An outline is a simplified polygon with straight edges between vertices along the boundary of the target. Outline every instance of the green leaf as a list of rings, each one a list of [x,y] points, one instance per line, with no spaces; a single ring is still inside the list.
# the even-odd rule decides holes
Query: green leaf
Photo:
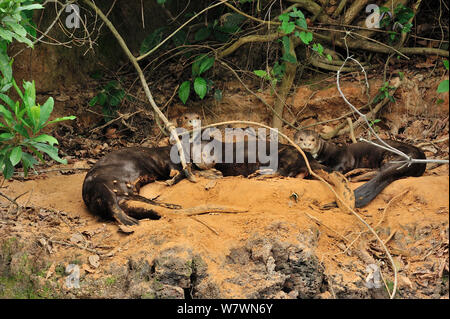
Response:
[[[282,57],[283,60],[290,63],[294,64],[298,62],[297,61],[296,57],[289,53],[285,53]]]
[[[285,36],[283,36],[281,40],[282,44],[283,44],[283,48],[285,52],[289,52],[290,50],[290,44],[289,37]]]
[[[0,114],[3,114],[4,118],[8,125],[10,125],[13,121],[12,113],[2,105],[0,103]]]
[[[51,145],[52,147],[54,144],[58,144],[58,143],[57,139],[52,136],[45,134],[43,134],[33,138],[31,139],[36,142],[47,143]]]
[[[172,40],[175,47],[177,47],[183,45],[187,42],[187,34],[185,31],[181,30],[178,31],[178,32],[173,35]]]
[[[30,47],[33,48],[33,42],[29,39],[18,34],[14,33],[12,35],[18,42],[25,43]]]
[[[200,67],[202,64],[204,60],[208,58],[207,55],[203,54],[201,55],[199,55],[197,59],[196,59],[192,65],[192,77],[194,78],[200,75]]]
[[[203,41],[207,39],[211,34],[211,30],[207,27],[202,27],[196,32],[194,36],[194,40],[200,42],[198,41]]]
[[[167,28],[165,27],[160,27],[155,30],[145,38],[141,45],[139,50],[140,54],[145,54],[161,42],[163,38],[164,33]]]
[[[198,75],[199,75],[211,68],[214,64],[215,59],[212,57],[207,58],[203,59],[199,67]]]
[[[67,164],[67,160],[63,159],[60,158],[58,154],[58,150],[56,147],[48,145],[48,144],[33,142],[32,145],[37,149],[49,155],[50,157],[51,158],[56,161],[63,164]]]
[[[39,106],[34,105],[36,106],[31,107],[30,112],[30,117],[33,124],[33,131],[36,133],[39,127],[40,111],[40,110]]]
[[[10,133],[1,133],[0,136],[0,141],[5,141],[10,140],[14,138],[14,134]]]
[[[185,81],[180,85],[178,93],[180,100],[184,103],[182,104],[186,104],[186,102],[189,96],[190,92],[190,81]]]
[[[447,60],[443,60],[444,67],[448,70],[449,70],[449,61]]]
[[[15,102],[10,98],[6,95],[2,93],[0,93],[0,99],[4,101],[11,109],[13,112],[15,109]]]
[[[54,101],[52,97],[49,97],[45,103],[40,107],[40,111],[39,128],[43,127],[43,126],[47,121],[49,118],[53,110],[54,102]]]
[[[297,13],[295,14],[299,17],[298,18],[295,22],[298,26],[306,30],[308,27],[306,20],[303,13],[299,10],[295,12]]]
[[[285,22],[289,21],[290,17],[288,13],[285,13],[281,14],[278,18],[280,21]]]
[[[23,98],[25,106],[25,107],[30,108],[36,105],[36,94],[34,81],[31,82],[25,81],[23,85],[25,91],[24,92]]]
[[[31,155],[25,152],[23,153],[22,154],[22,161],[24,172],[25,178],[28,174],[28,170],[31,168],[33,168],[34,164],[38,163],[38,161]]]
[[[266,79],[268,78],[268,75],[266,71],[264,70],[256,70],[252,71],[255,72],[253,73],[259,77]]]
[[[319,43],[314,43],[313,46],[313,50],[317,52],[320,56],[321,55],[323,54],[323,50],[324,50],[322,45]]]
[[[24,126],[19,123],[16,123],[13,127],[14,130],[24,137],[28,138],[30,137],[27,131]]]
[[[22,157],[22,150],[20,146],[16,146],[11,152],[9,158],[13,166],[17,165],[20,161]]]
[[[98,96],[93,97],[89,102],[88,105],[91,106],[95,106],[97,102],[98,98]]]
[[[200,98],[201,99],[203,99],[205,96],[207,92],[207,84],[205,80],[201,77],[197,77],[194,81],[194,90]]]
[[[24,27],[21,25],[17,23],[11,22],[6,22],[6,26],[7,25],[17,34],[23,37],[24,37],[28,34],[27,33]]]
[[[304,44],[305,43],[307,46],[313,39],[313,34],[311,32],[307,32],[301,31],[300,34],[300,38]]]
[[[67,116],[65,117],[57,118],[51,121],[47,122],[44,126],[48,126],[47,125],[59,122],[68,120],[72,120],[76,119],[76,116]]]
[[[280,28],[281,28],[281,32],[282,31],[287,34],[293,33],[291,32],[294,31],[295,27],[295,23],[293,22],[287,21],[283,21]]]
[[[5,179],[10,179],[12,176],[14,172],[14,167],[11,162],[9,158],[5,158],[4,161],[4,165],[5,165],[3,170],[3,174]]]
[[[97,95],[98,99],[97,98],[97,103],[102,106],[104,105],[107,99],[107,95],[104,93],[102,92]]]
[[[443,80],[439,85],[437,89],[437,93],[444,93],[449,91],[449,80]]]
[[[10,42],[12,42],[12,38],[14,34],[14,33],[8,30],[1,28],[0,29],[0,38],[2,38],[7,41]]]
[[[44,7],[40,4],[31,4],[27,5],[21,6],[18,8],[18,11],[30,10],[43,9]]]
[[[333,60],[331,55],[329,54],[327,54],[326,57],[328,60],[328,61],[332,62],[332,60]]]

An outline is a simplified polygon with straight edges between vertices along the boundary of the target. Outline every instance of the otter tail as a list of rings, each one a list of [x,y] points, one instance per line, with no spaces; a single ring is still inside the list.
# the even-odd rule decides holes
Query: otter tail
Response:
[[[394,178],[383,179],[381,173],[376,175],[373,179],[359,187],[354,191],[355,199],[355,207],[360,208],[366,206],[370,202],[387,186],[396,179]]]

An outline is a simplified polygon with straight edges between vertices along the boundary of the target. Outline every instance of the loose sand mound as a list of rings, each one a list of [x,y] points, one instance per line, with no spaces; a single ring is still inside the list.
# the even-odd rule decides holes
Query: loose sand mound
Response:
[[[354,216],[338,209],[321,210],[322,205],[334,201],[334,195],[321,181],[290,178],[277,178],[262,180],[229,177],[212,181],[200,177],[197,184],[184,180],[172,187],[155,183],[144,186],[140,193],[148,198],[159,195],[158,200],[181,205],[185,208],[203,205],[221,205],[241,208],[249,211],[237,214],[208,214],[191,217],[177,216],[155,220],[142,220],[129,235],[121,233],[113,222],[100,220],[87,211],[81,198],[81,189],[84,173],[64,176],[55,176],[23,182],[14,181],[5,183],[4,193],[13,196],[29,191],[17,201],[27,207],[20,212],[3,210],[0,231],[2,238],[14,237],[27,243],[30,256],[38,255],[47,261],[44,267],[48,277],[35,279],[42,285],[64,286],[65,275],[46,270],[77,261],[81,268],[80,290],[60,291],[64,294],[89,297],[190,297],[263,298],[322,297],[354,298],[387,297],[383,290],[374,291],[365,288],[365,269],[371,259],[384,261],[383,272],[388,282],[392,280],[392,273],[385,255],[371,234],[365,233],[350,245],[359,234],[368,230]],[[391,184],[369,205],[358,212],[371,225],[380,225],[377,230],[381,238],[387,242],[399,269],[399,297],[440,297],[448,294],[448,282],[442,282],[442,277],[448,264],[449,175],[402,179]],[[87,258],[93,255],[100,255],[99,268]],[[17,267],[13,259],[8,271],[13,272]],[[353,190],[362,183],[350,183]],[[397,195],[387,209],[382,210]],[[53,208],[53,212],[38,207]]]

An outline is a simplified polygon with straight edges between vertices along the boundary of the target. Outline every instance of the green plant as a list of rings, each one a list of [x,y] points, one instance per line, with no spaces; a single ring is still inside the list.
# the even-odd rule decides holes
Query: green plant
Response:
[[[245,19],[245,17],[239,14],[235,13],[230,13],[223,16],[222,23],[217,19],[203,27],[200,28],[194,35],[194,41],[199,42],[212,38],[217,41],[222,42],[227,42],[232,34],[237,33],[240,29],[240,25]]]
[[[0,4],[0,113],[0,169],[6,179],[11,178],[14,172],[14,167],[20,163],[23,167],[25,176],[27,176],[28,172],[37,162],[32,154],[45,163],[43,154],[46,154],[58,162],[65,164],[67,162],[58,156],[58,150],[54,145],[59,143],[52,135],[40,134],[42,130],[50,124],[66,120],[73,120],[74,116],[63,117],[50,121],[49,118],[53,110],[54,101],[51,97],[41,106],[36,103],[36,94],[34,82],[23,82],[24,92],[18,87],[13,77],[12,70],[13,59],[7,55],[7,46],[14,40],[25,44],[30,47],[34,47],[32,41],[26,37],[30,35],[35,37],[36,33],[32,19],[33,10],[44,8],[37,1],[25,0],[2,0]],[[11,87],[14,87],[20,101],[13,101],[7,94]]]
[[[395,31],[399,29],[401,33],[407,33],[411,31],[413,25],[409,21],[414,15],[413,10],[400,4],[394,9],[394,15],[387,14],[390,12],[390,8],[384,7],[380,7],[380,14],[385,13],[382,20],[380,22],[380,27],[385,28],[391,27],[392,31],[388,32],[390,41],[392,42],[396,40],[399,34]]]
[[[292,34],[297,37],[306,45],[310,47],[321,56],[323,56],[323,46],[319,43],[313,43],[312,47],[310,44],[313,40],[313,33],[308,31],[308,25],[305,17],[301,10],[298,10],[294,7],[292,11],[281,14],[278,18],[281,22],[279,30],[287,35]],[[284,49],[284,54],[282,58],[285,61],[293,63],[297,62],[295,58],[289,52],[289,41],[287,36],[285,36],[281,39]],[[325,57],[331,62],[332,58],[328,53]],[[300,32],[296,30],[296,26],[302,29]]]
[[[437,93],[442,93],[449,92],[449,80],[443,80],[439,85],[437,89]],[[443,60],[443,62],[444,66],[447,71],[449,70],[449,61],[447,60]]]
[[[258,76],[266,80],[271,82],[274,87],[283,77],[285,72],[286,66],[284,63],[280,65],[277,61],[275,63],[272,69],[268,72],[264,70],[256,70],[252,71]]]
[[[15,102],[5,94],[0,93],[0,100],[6,104],[6,108],[3,104],[0,104],[0,113],[2,116],[0,119],[0,167],[6,179],[10,179],[14,171],[14,167],[21,162],[23,167],[25,176],[27,176],[28,170],[34,166],[37,162],[33,156],[25,151],[29,151],[44,163],[43,153],[47,154],[51,158],[60,163],[66,164],[68,161],[61,159],[58,155],[58,150],[54,145],[59,143],[56,139],[49,135],[40,133],[42,129],[53,123],[62,121],[75,119],[75,116],[69,116],[55,119],[50,121],[49,118],[53,110],[54,102],[52,97],[48,98],[46,102],[41,106],[36,103],[36,95],[34,82],[24,82],[23,86],[24,92],[21,91],[13,79],[12,84],[21,100]]]
[[[379,119],[370,119],[370,121],[369,125],[372,127],[377,123],[382,121]]]
[[[192,74],[193,84],[194,90],[200,99],[203,99],[211,88],[212,88],[213,82],[200,76],[214,65],[215,59],[206,55],[200,55],[195,61],[192,65]],[[182,83],[179,88],[178,93],[180,100],[185,104],[190,95],[191,85],[191,81],[187,80]]]
[[[395,98],[390,94],[390,90],[395,89],[395,87],[391,86],[390,86],[388,81],[387,80],[379,90],[379,92],[375,97],[373,101],[373,103],[376,103],[386,98],[388,98],[391,102],[395,102]]]
[[[102,106],[102,112],[105,121],[108,121],[115,117],[117,111],[120,104],[125,97],[128,97],[119,82],[115,81],[109,81],[105,86],[101,88],[100,92],[89,101],[89,106],[93,106],[98,105]]]
[[[43,6],[35,1],[25,0],[2,0],[0,3],[0,40],[3,40],[9,43],[14,39],[21,43],[25,43],[32,48],[33,44],[31,40],[27,38],[27,34],[31,34],[32,36],[36,36],[36,31],[32,27],[34,24],[31,19],[32,11],[38,9],[43,9]]]
[[[306,19],[302,11],[294,7],[292,11],[281,14],[278,18],[281,22],[278,30],[286,34],[280,39],[283,49],[283,56],[281,57],[282,63],[276,62],[271,70],[268,72],[264,70],[254,70],[253,72],[258,76],[266,80],[271,82],[273,86],[280,82],[284,76],[286,68],[285,62],[293,63],[293,64],[297,63],[297,58],[290,53],[290,46],[289,35],[293,35],[298,38],[307,46],[324,58],[324,47],[319,43],[312,43],[313,39],[313,33],[309,32]],[[332,59],[331,55],[327,54],[325,56],[330,62]],[[302,29],[301,31],[296,30],[296,26]]]

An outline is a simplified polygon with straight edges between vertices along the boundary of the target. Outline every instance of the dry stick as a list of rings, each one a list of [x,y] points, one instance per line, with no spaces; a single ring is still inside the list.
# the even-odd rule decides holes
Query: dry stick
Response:
[[[441,139],[440,139],[436,141],[429,142],[425,142],[417,144],[416,147],[421,147],[429,145],[433,145],[439,143],[444,142],[449,140],[449,136],[446,137]]]
[[[354,134],[353,124],[351,118],[349,117],[347,117],[347,121],[349,126],[350,136],[353,143],[357,143],[357,141]]]
[[[219,234],[215,229],[210,226],[205,222],[200,220],[194,216],[191,216],[189,217],[196,221],[200,223],[206,227],[210,230],[217,235],[219,235]]]
[[[186,163],[186,160],[183,148],[176,132],[174,124],[169,122],[162,112],[157,106],[154,100],[143,73],[138,63],[138,60],[136,59],[128,48],[124,40],[118,32],[114,26],[98,7],[90,0],[83,0],[86,4],[92,8],[96,13],[104,22],[116,38],[119,44],[135,68],[138,74],[145,93],[154,111],[164,123],[166,128],[169,130],[174,137],[180,157],[180,161],[185,175],[191,181],[196,181],[189,169]]]
[[[3,197],[8,200],[13,204],[17,206],[15,207],[22,207],[15,201],[17,200],[13,199],[10,198],[6,195],[0,192],[0,196]]]

